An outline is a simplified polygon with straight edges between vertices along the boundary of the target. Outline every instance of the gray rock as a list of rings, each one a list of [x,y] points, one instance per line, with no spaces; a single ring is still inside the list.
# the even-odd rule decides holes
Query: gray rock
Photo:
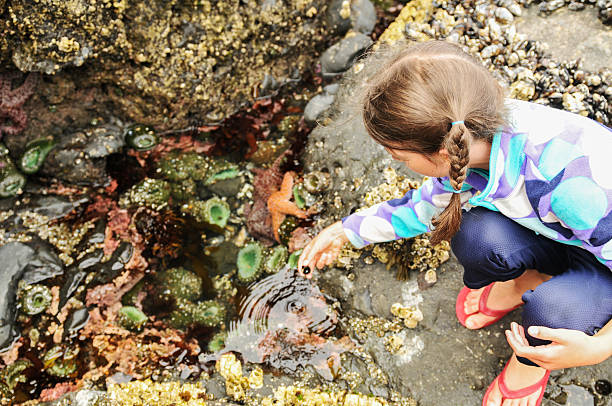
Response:
[[[330,108],[333,103],[335,99],[334,95],[324,93],[315,96],[309,101],[304,110],[304,119],[307,124],[311,125],[315,124],[318,118],[326,111]]]
[[[122,133],[119,127],[108,125],[87,129],[73,133],[66,133],[57,138],[57,145],[49,154],[39,173],[44,176],[53,177],[72,184],[104,185],[107,181],[106,164],[105,156],[121,151],[124,145]]]
[[[343,17],[343,4],[347,0],[333,0],[327,9],[326,20],[328,30],[337,34],[343,35],[351,28],[355,31],[366,34],[370,34],[375,26],[377,17],[375,8],[370,0],[359,0],[347,1],[350,6],[350,15]]]
[[[363,34],[357,34],[344,38],[344,39],[328,48],[322,55],[320,59],[322,70],[322,74],[325,76],[332,76],[344,72],[353,64],[354,60],[366,50],[373,42],[371,38]]]
[[[580,386],[574,385],[563,386],[564,391],[567,393],[567,400],[565,403],[566,406],[594,406],[595,403],[593,395],[586,389]]]
[[[28,245],[35,250],[35,253],[24,268],[24,272],[21,279],[28,284],[33,284],[41,282],[45,280],[50,279],[63,274],[63,264],[55,252],[52,245],[39,239],[35,239]]]
[[[0,294],[0,352],[7,350],[14,342],[19,334],[14,324],[15,320],[15,301],[18,283],[21,278],[26,267],[30,260],[34,257],[35,253],[34,249],[25,244],[17,242],[11,242],[0,247],[0,262],[2,265],[0,268],[0,282],[4,288]]]

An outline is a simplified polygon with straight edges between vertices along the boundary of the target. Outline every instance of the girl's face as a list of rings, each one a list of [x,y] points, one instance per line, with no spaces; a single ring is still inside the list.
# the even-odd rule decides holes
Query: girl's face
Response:
[[[391,149],[385,146],[385,150],[391,155],[393,159],[404,163],[411,170],[420,174],[431,177],[444,177],[449,176],[450,165],[447,151],[443,149],[436,153],[431,155],[426,155],[404,150]]]

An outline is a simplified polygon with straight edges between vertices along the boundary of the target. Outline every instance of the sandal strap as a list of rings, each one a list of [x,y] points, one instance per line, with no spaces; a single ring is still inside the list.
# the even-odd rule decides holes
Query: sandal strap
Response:
[[[479,301],[479,312],[485,315],[492,317],[500,318],[504,316],[511,311],[521,306],[518,305],[508,309],[500,310],[491,309],[486,305],[488,298],[490,292],[494,284],[495,283],[491,283],[484,288],[481,294]]]
[[[505,399],[516,399],[525,397],[534,393],[539,389],[541,389],[543,394],[547,384],[549,377],[550,373],[551,372],[547,370],[543,378],[534,384],[518,390],[511,390],[506,386],[505,381],[505,373],[508,363],[504,368],[498,378],[498,386],[502,395]]]

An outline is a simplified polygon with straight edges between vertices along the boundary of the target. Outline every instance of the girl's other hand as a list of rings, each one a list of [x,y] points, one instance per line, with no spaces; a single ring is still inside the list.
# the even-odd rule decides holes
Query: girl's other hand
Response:
[[[312,275],[310,271],[315,269],[319,269],[332,263],[338,256],[342,247],[348,240],[344,232],[342,221],[337,221],[320,232],[304,249],[298,261],[298,270],[303,277],[310,278]],[[310,268],[306,271],[304,268]]]

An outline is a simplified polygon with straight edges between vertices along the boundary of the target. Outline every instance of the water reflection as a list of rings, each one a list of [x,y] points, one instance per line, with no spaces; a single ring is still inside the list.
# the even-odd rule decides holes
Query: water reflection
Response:
[[[239,319],[231,323],[224,349],[220,353],[233,352],[240,353],[245,361],[255,363],[264,363],[292,374],[301,366],[312,365],[325,379],[332,379],[339,368],[339,355],[353,346],[348,336],[339,340],[329,335],[335,330],[338,320],[337,314],[314,283],[300,276],[295,269],[287,267],[278,272],[250,285],[248,294],[239,302]],[[215,354],[204,361],[216,359],[219,354]]]

